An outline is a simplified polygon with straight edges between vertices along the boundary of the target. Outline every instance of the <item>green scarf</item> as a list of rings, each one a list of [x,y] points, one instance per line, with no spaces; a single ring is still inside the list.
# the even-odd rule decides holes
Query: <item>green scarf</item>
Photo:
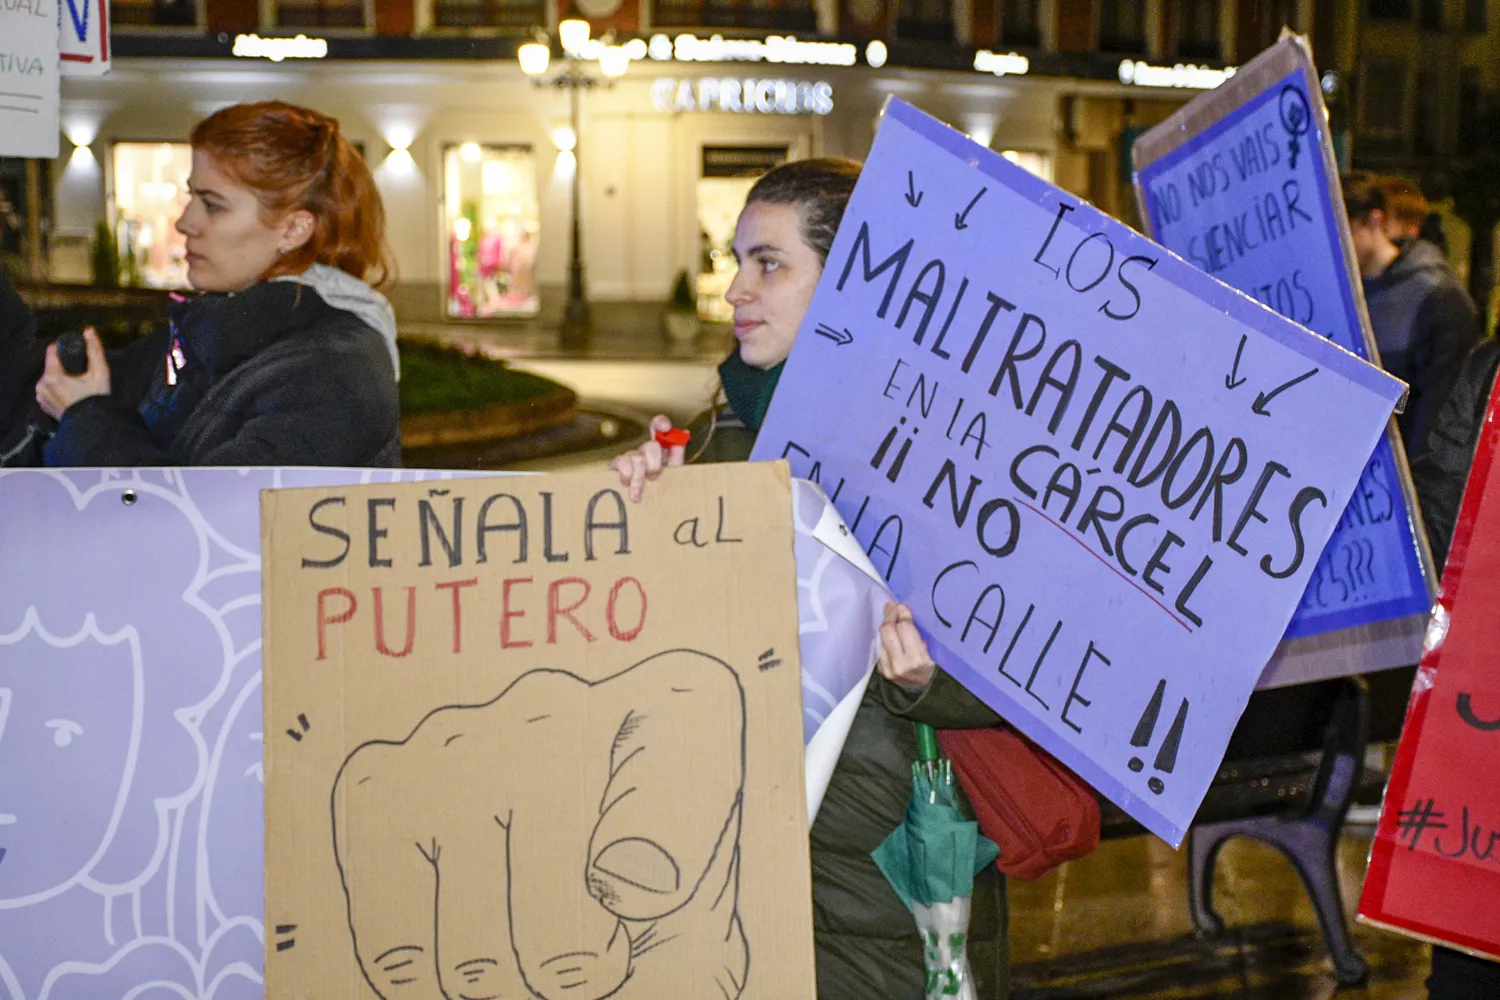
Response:
[[[725,393],[731,407],[750,429],[759,432],[784,366],[784,361],[769,370],[757,368],[743,361],[737,344],[735,349],[718,368]]]

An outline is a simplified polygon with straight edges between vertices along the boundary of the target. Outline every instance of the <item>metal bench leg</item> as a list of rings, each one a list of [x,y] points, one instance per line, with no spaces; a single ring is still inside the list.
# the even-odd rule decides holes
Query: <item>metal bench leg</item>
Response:
[[[1365,746],[1365,685],[1356,678],[1349,680],[1336,705],[1329,727],[1311,801],[1300,812],[1225,821],[1193,827],[1189,833],[1188,879],[1192,916],[1200,933],[1221,934],[1224,925],[1211,908],[1213,866],[1224,842],[1235,836],[1247,836],[1274,847],[1291,861],[1312,901],[1340,985],[1356,985],[1368,977],[1368,965],[1354,949],[1346,928],[1336,865],[1337,839],[1346,813],[1358,786]]]
[[[1212,905],[1213,871],[1219,852],[1225,842],[1238,831],[1222,831],[1218,829],[1224,824],[1214,824],[1209,826],[1194,826],[1188,830],[1188,884],[1190,912],[1199,936],[1218,936],[1225,930],[1222,919],[1214,912]]]

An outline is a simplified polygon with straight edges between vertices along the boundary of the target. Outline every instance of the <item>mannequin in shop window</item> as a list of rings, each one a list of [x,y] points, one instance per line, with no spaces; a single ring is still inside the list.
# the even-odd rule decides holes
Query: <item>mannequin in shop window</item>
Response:
[[[382,282],[387,275],[383,206],[369,170],[332,118],[281,101],[226,107],[198,124],[191,133],[190,200],[175,228],[185,237],[188,281],[202,293],[171,305],[169,330],[108,353],[93,330],[86,331],[88,367],[81,375],[64,371],[54,344],[11,342],[5,354],[19,354],[34,374],[36,409],[29,417],[37,447],[11,460],[53,466],[298,465],[391,467],[400,461],[396,328],[391,306],[365,279]]]

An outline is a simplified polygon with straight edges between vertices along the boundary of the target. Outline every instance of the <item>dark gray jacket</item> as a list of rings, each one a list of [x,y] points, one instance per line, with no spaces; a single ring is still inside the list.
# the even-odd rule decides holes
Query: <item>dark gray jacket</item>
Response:
[[[1500,366],[1500,343],[1490,337],[1481,342],[1466,358],[1447,396],[1434,415],[1424,450],[1412,464],[1412,474],[1434,559],[1440,569],[1444,566],[1457,521],[1484,418]]]
[[[1364,279],[1364,292],[1375,336],[1385,370],[1407,382],[1411,391],[1405,410],[1397,419],[1408,456],[1414,462],[1424,449],[1427,429],[1469,350],[1477,343],[1480,333],[1478,314],[1471,300],[1456,281],[1440,248],[1423,240],[1404,241],[1399,257],[1379,276]]]
[[[204,294],[172,306],[170,330],[110,353],[112,395],[88,398],[67,409],[43,452],[44,464],[57,467],[232,466],[395,466],[400,464],[399,404],[392,351],[387,337],[352,312],[330,305],[313,285],[270,280],[235,295]],[[40,373],[38,362],[28,377],[33,383]]]

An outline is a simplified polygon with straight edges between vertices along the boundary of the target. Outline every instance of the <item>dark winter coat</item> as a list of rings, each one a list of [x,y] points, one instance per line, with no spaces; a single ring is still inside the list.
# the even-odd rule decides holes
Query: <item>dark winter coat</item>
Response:
[[[1380,276],[1364,279],[1364,291],[1371,322],[1384,368],[1409,384],[1409,398],[1398,423],[1409,459],[1416,460],[1424,447],[1428,425],[1445,396],[1466,354],[1480,338],[1478,310],[1456,281],[1441,250],[1425,240],[1412,240],[1402,243],[1400,254]]]
[[[271,280],[234,295],[206,294],[172,305],[170,329],[110,353],[111,395],[83,399],[66,410],[41,455],[47,466],[318,466],[379,467],[400,465],[399,406],[392,349],[386,337],[353,313],[330,305],[313,285]],[[29,357],[29,380],[33,385],[41,370],[39,345],[12,343],[11,353]]]
[[[913,695],[875,675],[858,710],[811,832],[812,882],[819,1000],[920,1000],[924,995],[924,962],[914,919],[876,866],[870,855],[903,820],[912,790],[911,766],[918,753],[914,723],[921,721],[940,728],[976,728],[998,724],[999,717],[941,669],[924,692]],[[748,459],[779,370],[757,378],[735,355],[720,369],[730,406],[720,408],[707,451],[695,461],[742,461]],[[969,955],[980,997],[989,1000],[1008,996],[1008,947],[1004,882],[992,865],[975,879],[970,928]],[[709,417],[693,425],[693,443],[708,438]],[[960,808],[972,819],[972,811],[960,792]]]
[[[18,456],[29,446],[28,425],[35,412],[34,387],[39,375],[44,345],[37,340],[35,318],[19,295],[4,270],[0,267],[0,465],[8,464],[4,461],[5,454],[14,452]]]
[[[1485,414],[1500,365],[1500,343],[1491,338],[1483,341],[1472,350],[1464,361],[1447,396],[1434,415],[1423,451],[1412,463],[1412,474],[1435,562],[1441,568],[1445,563]]]

